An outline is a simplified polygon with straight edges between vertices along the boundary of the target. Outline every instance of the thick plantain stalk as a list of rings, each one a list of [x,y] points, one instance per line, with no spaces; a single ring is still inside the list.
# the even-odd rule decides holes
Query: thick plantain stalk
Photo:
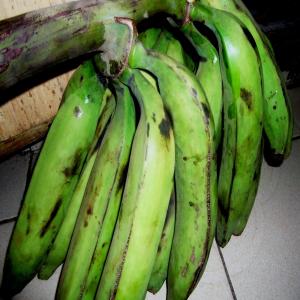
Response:
[[[61,5],[38,10],[5,20],[0,22],[0,92],[13,86],[20,81],[37,74],[49,67],[88,53],[97,52],[101,53],[102,65],[104,74],[110,76],[120,72],[128,55],[128,46],[129,28],[119,23],[119,18],[129,18],[138,22],[156,13],[163,12],[170,14],[182,19],[185,13],[185,0],[116,0],[81,0]]]

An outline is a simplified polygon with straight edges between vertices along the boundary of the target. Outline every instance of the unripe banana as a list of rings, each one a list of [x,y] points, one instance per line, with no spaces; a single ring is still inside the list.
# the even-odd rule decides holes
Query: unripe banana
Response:
[[[172,189],[175,159],[175,148],[172,128],[167,116],[166,116],[161,98],[155,87],[138,71],[128,69],[122,75],[121,80],[127,84],[139,102],[141,114],[137,130],[134,138],[126,183],[119,214],[113,238],[95,299],[102,300],[106,299],[125,300],[132,299],[139,300],[144,299],[157,251],[167,211]]]
[[[262,146],[260,150],[259,148],[259,153],[257,157],[257,159],[255,163],[255,172],[252,179],[252,183],[248,197],[247,201],[244,206],[241,215],[237,224],[233,232],[234,235],[238,236],[242,234],[246,226],[252,210],[256,197],[259,185],[263,155],[263,148]]]
[[[171,118],[175,136],[176,150],[175,180],[176,188],[176,216],[175,229],[168,272],[167,298],[175,300],[180,299],[186,299],[195,287],[204,269],[209,253],[215,230],[217,206],[215,154],[213,144],[213,138],[214,128],[208,105],[203,92],[195,76],[185,67],[167,56],[146,49],[140,44],[136,44],[129,58],[129,65],[135,68],[144,69],[153,74],[157,78],[158,86],[166,108]]]
[[[48,252],[46,259],[44,260],[41,268],[38,274],[39,279],[47,280],[64,260],[66,256],[68,248],[75,225],[78,214],[88,180],[101,142],[104,131],[115,108],[115,101],[113,95],[107,95],[108,99],[99,121],[93,143],[90,149],[82,172],[71,199],[63,221],[56,237]]]
[[[183,25],[181,29],[185,35],[189,40],[195,48],[197,52],[201,58],[196,75],[206,95],[212,114],[214,120],[215,128],[215,144],[217,148],[221,140],[222,132],[222,117],[223,99],[222,86],[223,88],[221,70],[218,52],[207,38],[199,32],[192,22],[190,22]]]
[[[120,199],[111,199],[108,204],[106,208],[105,214],[103,218],[102,225],[98,236],[96,245],[90,265],[88,271],[88,273],[85,279],[84,287],[82,290],[82,295],[81,299],[88,300],[94,299],[97,289],[107,255],[110,245],[112,239],[114,228],[117,218],[120,205]],[[120,99],[124,97],[123,93],[124,93],[122,84],[116,83],[115,85],[117,97]],[[127,168],[124,172],[122,179],[123,180],[122,185],[123,183],[123,187],[125,183]],[[122,86],[122,89],[119,87]],[[129,138],[132,140],[132,137]]]
[[[274,57],[274,53],[267,38],[259,28],[242,2],[238,0],[203,0],[202,3],[220,9],[227,11],[239,19],[248,38],[253,44],[259,55],[263,89],[264,101],[264,122],[265,142],[264,149],[266,162],[272,166],[280,166],[284,158],[288,157],[291,150],[291,143],[293,128],[293,121],[291,105],[289,100],[284,82]]]
[[[214,31],[218,38],[220,43],[220,48],[223,52],[223,56],[235,100],[235,106],[228,109],[236,111],[237,119],[236,141],[235,158],[232,170],[231,186],[225,187],[225,193],[219,189],[219,206],[220,210],[217,229],[217,242],[223,247],[227,244],[240,218],[248,198],[255,170],[255,165],[261,144],[262,134],[263,103],[258,58],[248,39],[238,21],[231,15],[226,12],[198,5],[193,12],[192,19],[204,19],[206,24]],[[229,197],[223,198],[223,194]],[[224,112],[230,114],[230,112]]]
[[[67,208],[88,151],[94,136],[99,116],[103,108],[102,101],[105,89],[100,81],[91,61],[86,61],[77,70],[71,78],[63,96],[63,102],[57,113],[49,131],[37,162],[20,211],[8,248],[4,268],[2,286],[2,294],[9,297],[21,291],[26,284],[35,276],[45,256],[59,229]]]
[[[132,141],[135,130],[135,113],[133,101],[128,89],[124,85],[117,86],[117,102],[116,109],[99,149],[97,155],[86,189],[69,248],[59,281],[55,299],[71,300],[80,298],[85,285],[86,279],[97,244],[100,232],[103,227],[107,211],[112,203],[116,209],[115,214],[117,214],[123,189]],[[110,223],[113,229],[116,219],[112,218]]]
[[[168,209],[161,238],[156,256],[154,265],[148,285],[148,291],[154,294],[158,292],[161,288],[163,284],[167,277],[168,268],[171,249],[175,225],[175,191],[173,190]]]

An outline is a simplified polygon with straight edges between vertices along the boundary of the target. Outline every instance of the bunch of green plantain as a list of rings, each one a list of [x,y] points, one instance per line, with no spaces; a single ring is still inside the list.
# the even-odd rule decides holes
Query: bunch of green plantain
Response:
[[[18,293],[35,277],[46,280],[62,265],[55,298],[63,300],[93,299],[106,300],[144,300],[148,292],[157,293],[166,281],[168,300],[186,300],[195,289],[205,269],[214,237],[220,247],[225,247],[232,235],[240,235],[246,227],[257,193],[263,156],[270,166],[279,166],[290,154],[293,125],[292,113],[286,91],[269,42],[240,0],[202,0],[188,3],[187,16],[183,23],[169,17],[152,27],[144,28],[134,40],[126,68],[118,78],[103,78],[93,58],[83,62],[74,73],[65,90],[62,103],[48,133],[36,164],[7,250],[1,289],[2,296],[9,298]]]

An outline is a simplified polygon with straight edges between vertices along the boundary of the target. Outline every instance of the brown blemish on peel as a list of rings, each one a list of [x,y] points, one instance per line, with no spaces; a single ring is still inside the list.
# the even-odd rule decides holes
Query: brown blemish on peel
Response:
[[[246,104],[249,110],[251,110],[252,106],[252,93],[244,88],[241,88],[240,92],[240,96],[242,99]]]
[[[81,166],[82,155],[82,151],[79,149],[78,149],[75,154],[73,159],[72,162],[69,167],[67,167],[63,170],[64,176],[68,178],[73,176],[77,174],[78,171],[80,166]]]
[[[88,206],[87,213],[89,215],[91,215],[93,212],[93,207],[90,203]]]
[[[160,123],[159,126],[159,128],[160,132],[163,137],[168,139],[170,138],[170,134],[171,126],[169,120],[167,118],[163,118]]]
[[[58,200],[53,208],[47,221],[43,227],[42,228],[40,232],[40,237],[42,238],[46,233],[50,226],[52,222],[56,216],[62,203],[62,198],[58,198]]]

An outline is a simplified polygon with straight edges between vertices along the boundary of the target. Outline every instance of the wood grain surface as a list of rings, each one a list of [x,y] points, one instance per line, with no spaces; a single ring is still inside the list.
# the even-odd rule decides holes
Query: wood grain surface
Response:
[[[45,134],[52,120],[56,113],[59,106],[64,89],[73,71],[70,71],[32,88],[5,103],[0,106],[0,161],[8,156],[41,139]],[[0,0],[0,20],[15,16],[27,12],[41,8],[72,1],[56,0]]]

